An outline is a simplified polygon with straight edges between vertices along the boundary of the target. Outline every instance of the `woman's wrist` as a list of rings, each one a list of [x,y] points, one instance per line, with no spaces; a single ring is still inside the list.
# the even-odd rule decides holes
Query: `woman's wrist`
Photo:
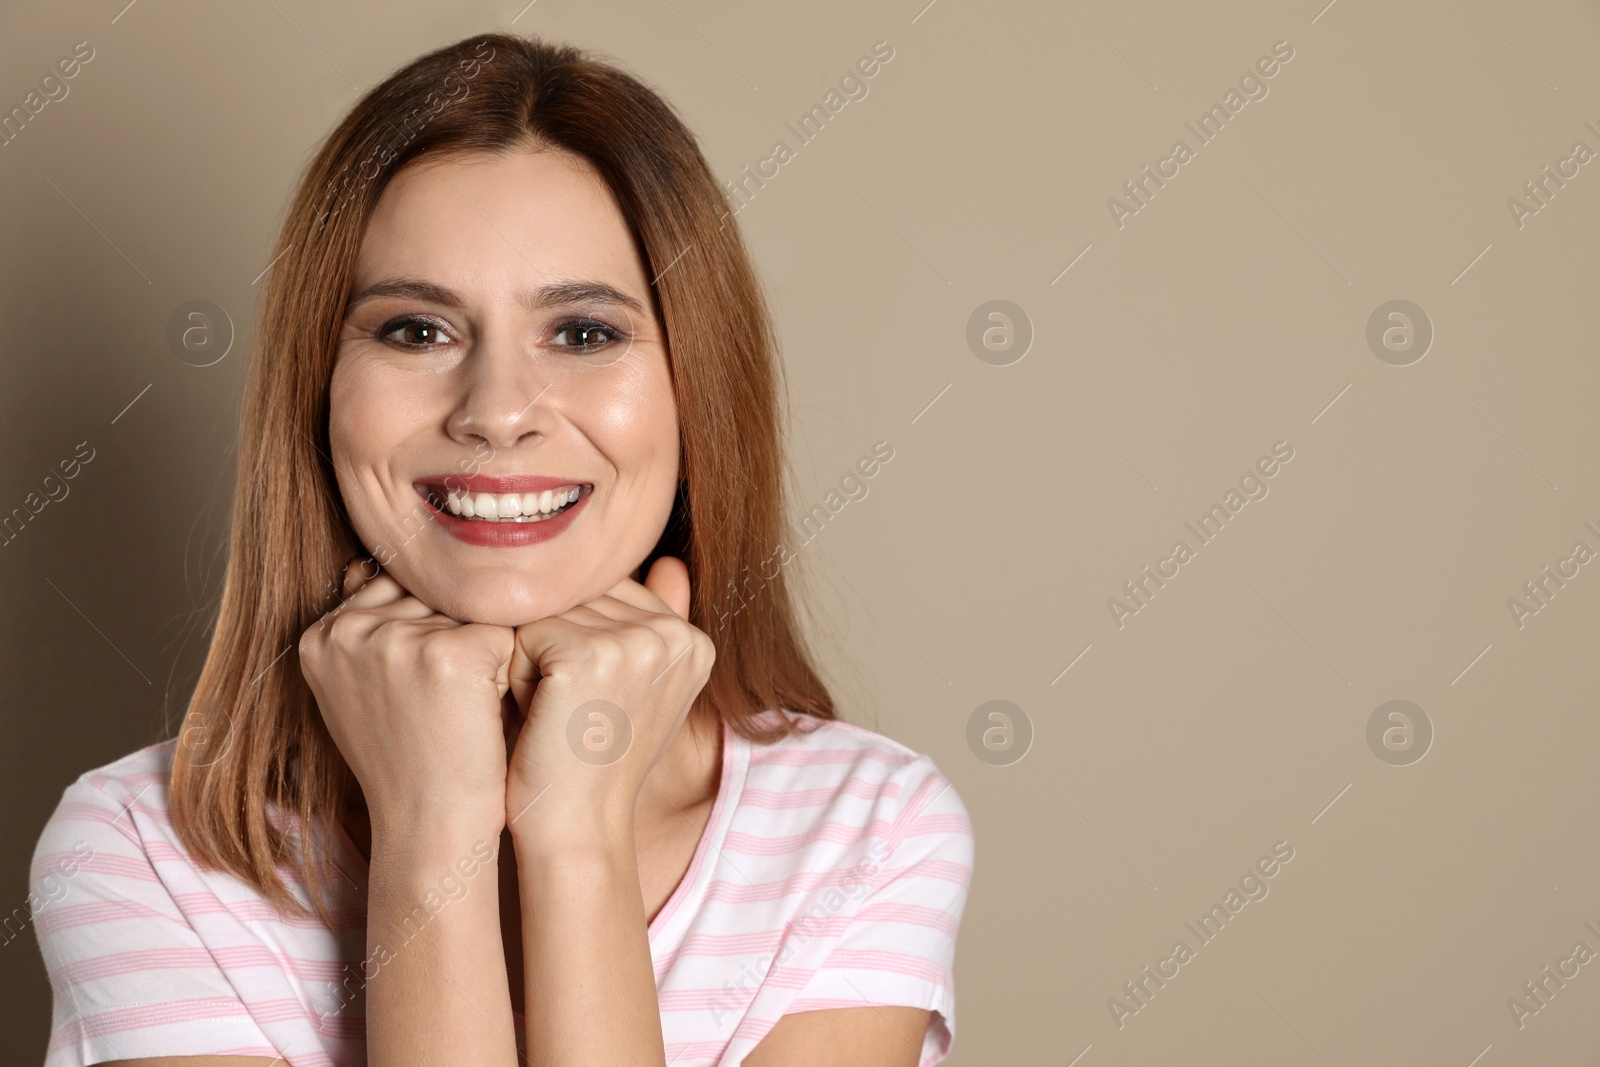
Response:
[[[480,813],[424,811],[373,814],[371,836],[371,865],[399,863],[410,866],[435,866],[454,863],[464,857],[476,857],[479,862],[493,862],[505,823],[503,811],[486,810]]]
[[[632,857],[635,848],[634,813],[617,805],[546,807],[541,803],[532,806],[513,818],[508,827],[519,866],[528,861],[546,863],[553,860],[610,862],[621,856]]]

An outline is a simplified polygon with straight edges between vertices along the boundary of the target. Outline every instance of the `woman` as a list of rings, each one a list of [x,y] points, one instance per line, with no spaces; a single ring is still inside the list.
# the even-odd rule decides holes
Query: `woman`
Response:
[[[269,278],[244,412],[228,571],[211,648],[179,736],[86,775],[68,789],[36,850],[33,875],[67,888],[35,921],[57,1000],[48,1067],[105,1062],[159,1065],[477,1064],[911,1065],[943,1059],[953,1038],[952,952],[972,866],[971,826],[960,798],[929,759],[875,733],[841,723],[801,641],[785,583],[777,386],[772,329],[737,231],[695,141],[663,101],[634,79],[573,49],[491,34],[420,57],[367,94],[321,148],[294,198]]]

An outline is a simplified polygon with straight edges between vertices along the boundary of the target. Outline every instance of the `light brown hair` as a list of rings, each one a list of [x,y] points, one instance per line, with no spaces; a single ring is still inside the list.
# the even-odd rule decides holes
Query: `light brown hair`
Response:
[[[295,827],[324,840],[357,791],[299,669],[295,648],[303,631],[337,604],[340,572],[363,548],[350,523],[333,475],[328,433],[329,387],[340,327],[366,222],[387,183],[406,165],[425,156],[539,146],[572,153],[591,164],[607,184],[634,236],[665,334],[682,435],[683,478],[668,526],[653,554],[681,557],[693,580],[690,622],[714,637],[718,656],[694,713],[713,715],[750,740],[768,743],[789,730],[761,729],[751,718],[766,708],[785,708],[821,719],[834,719],[834,705],[805,647],[782,570],[749,599],[736,592],[782,539],[786,476],[782,454],[776,336],[745,248],[695,139],[666,102],[640,81],[578,49],[493,33],[460,41],[410,62],[366,94],[321,146],[299,185],[274,251],[244,397],[229,553],[216,627],[177,742],[171,785],[172,816],[183,843],[199,862],[235,874],[285,910],[300,911],[280,868],[293,870],[324,918],[322,861],[293,840]]]

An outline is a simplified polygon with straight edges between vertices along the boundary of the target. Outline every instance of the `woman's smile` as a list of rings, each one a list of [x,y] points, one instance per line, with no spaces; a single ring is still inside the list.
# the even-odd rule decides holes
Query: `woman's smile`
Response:
[[[421,478],[413,484],[441,529],[467,544],[489,547],[519,547],[548,541],[570,528],[594,492],[594,484],[580,480],[534,475],[450,475]]]

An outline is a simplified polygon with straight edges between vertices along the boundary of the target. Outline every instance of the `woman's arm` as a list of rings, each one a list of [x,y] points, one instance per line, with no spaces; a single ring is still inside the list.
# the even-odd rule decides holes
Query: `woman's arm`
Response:
[[[613,1067],[663,1067],[664,1045],[635,846],[635,807],[644,780],[678,730],[709,675],[716,653],[709,637],[686,621],[691,596],[687,568],[675,558],[663,557],[655,562],[643,585],[625,578],[606,595],[562,614],[518,627],[510,672],[511,690],[526,713],[508,766],[507,813],[517,865],[526,997],[526,1050],[531,1067],[600,1063]]]
[[[441,820],[420,826],[374,827],[368,884],[367,955],[364,965],[368,1062],[377,1065],[473,1065],[516,1067],[517,1057],[500,920],[496,849],[500,827]]]
[[[918,1067],[924,1036],[932,1015],[928,1009],[886,1005],[813,1010],[783,1016],[742,1061],[743,1067]]]
[[[414,598],[385,573],[365,582],[351,569],[345,604],[307,630],[300,643],[300,663],[328,728],[361,787],[371,821],[367,948],[359,977],[365,988],[367,1059],[377,1067],[426,1067],[463,1064],[515,1067],[517,1056],[498,906],[497,851],[505,820],[505,744],[502,699],[508,688],[511,629],[455,622]]]
[[[664,1062],[663,1038],[631,823],[613,825],[564,819],[564,833],[513,832],[521,903],[529,1065],[536,1067],[582,1063],[660,1067]],[[519,823],[534,823],[533,813]]]

